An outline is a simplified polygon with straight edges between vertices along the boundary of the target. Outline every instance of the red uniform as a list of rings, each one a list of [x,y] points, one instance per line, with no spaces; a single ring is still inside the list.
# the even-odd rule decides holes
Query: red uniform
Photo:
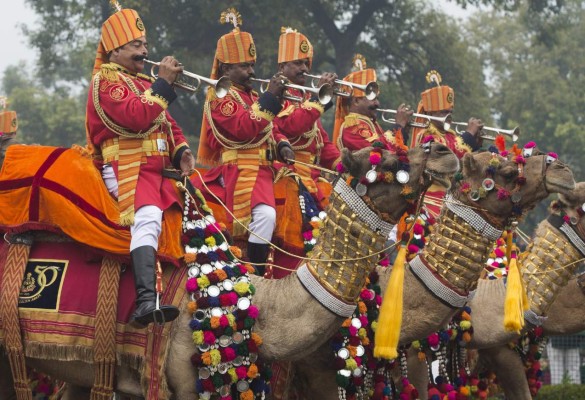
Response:
[[[226,206],[245,224],[249,223],[252,208],[261,203],[275,207],[273,187],[273,173],[272,162],[276,157],[278,144],[283,141],[288,143],[285,137],[273,126],[272,121],[282,107],[276,97],[267,92],[260,96],[254,91],[246,91],[233,85],[228,94],[222,99],[216,98],[206,103],[204,114],[208,124],[207,137],[207,145],[213,150],[221,153],[221,166],[210,170],[203,179],[206,183],[215,181],[222,176]],[[234,234],[239,235],[245,233],[239,225],[234,224]],[[231,215],[227,221],[232,222]]]
[[[139,173],[134,198],[134,211],[145,205],[154,205],[163,210],[178,200],[172,184],[161,176],[164,168],[180,168],[181,155],[188,147],[186,140],[177,124],[167,111],[168,104],[176,98],[176,94],[170,85],[163,79],[154,79],[142,74],[134,75],[126,71],[119,65],[111,63],[101,67],[102,71],[107,70],[107,74],[96,74],[90,87],[87,108],[87,123],[88,140],[95,148],[96,160],[97,164],[110,163],[118,177],[120,141],[130,138],[138,138],[143,135]]]
[[[295,153],[295,159],[304,163],[318,165],[329,169],[333,169],[340,156],[339,151],[329,138],[321,123],[320,118],[325,109],[317,100],[307,95],[302,103],[285,100],[282,110],[274,121],[279,131],[287,137]],[[301,177],[305,185],[311,193],[315,194],[320,201],[323,197],[315,184],[320,175],[319,170],[297,164],[293,167]],[[300,91],[294,89],[289,91],[292,95],[301,96]]]
[[[397,124],[392,131],[384,131],[378,123],[365,115],[354,113],[349,113],[340,128],[341,132],[338,141],[337,146],[341,148],[346,148],[352,151],[360,150],[365,147],[371,146],[374,141],[382,142],[387,149],[392,151],[395,136],[402,130]]]
[[[434,141],[445,145],[451,149],[457,156],[460,159],[467,153],[477,150],[479,147],[476,143],[475,139],[469,133],[460,135],[451,130],[445,131],[441,131],[431,124],[429,127],[418,132],[413,137],[413,142],[411,147],[417,146],[425,137],[429,135],[433,136]]]

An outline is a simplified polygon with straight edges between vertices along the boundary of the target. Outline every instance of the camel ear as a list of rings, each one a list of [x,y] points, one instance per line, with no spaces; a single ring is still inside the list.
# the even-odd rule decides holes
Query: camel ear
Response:
[[[477,171],[478,165],[477,161],[474,158],[471,153],[466,153],[463,158],[463,173],[465,176],[469,176],[473,174]]]
[[[343,148],[341,155],[341,160],[344,167],[352,176],[356,177],[360,177],[362,174],[362,166],[360,154],[361,154],[362,150],[359,150],[354,153],[346,148]]]

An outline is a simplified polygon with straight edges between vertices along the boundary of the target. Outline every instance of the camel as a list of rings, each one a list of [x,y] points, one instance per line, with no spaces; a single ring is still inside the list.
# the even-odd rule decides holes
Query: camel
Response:
[[[377,260],[392,227],[410,205],[403,198],[404,185],[394,180],[379,180],[366,186],[367,206],[343,180],[338,179],[319,243],[314,249],[312,267],[303,265],[297,273],[281,280],[268,280],[255,276],[250,278],[256,289],[254,302],[261,311],[253,330],[264,339],[259,354],[265,360],[294,360],[311,353],[323,343],[355,308],[357,296]],[[190,357],[194,350],[189,313],[185,312],[173,323],[165,375],[173,399],[198,399],[195,386],[197,374],[191,363]],[[415,196],[434,182],[448,186],[451,176],[459,169],[459,161],[447,147],[436,143],[428,144],[409,150],[410,178],[408,184]],[[62,361],[26,357],[27,364],[69,384],[68,398],[75,399],[85,398],[93,382],[93,365],[81,360]],[[122,363],[116,367],[116,392],[137,397],[142,396],[139,372]],[[370,160],[371,147],[352,153],[344,151],[341,162],[352,177],[361,178],[373,169]],[[396,172],[398,157],[384,150],[377,169],[382,172]],[[11,399],[12,393],[8,373],[0,376],[0,399]],[[0,363],[0,370],[7,368],[6,357]],[[335,235],[344,234],[340,241]],[[348,284],[345,276],[352,276]],[[343,258],[355,259],[347,262]]]
[[[403,321],[400,334],[400,344],[407,344],[442,328],[459,308],[473,297],[468,295],[476,288],[483,266],[497,239],[514,216],[514,210],[520,209],[525,212],[552,193],[568,193],[575,185],[571,171],[563,164],[557,161],[547,164],[547,155],[527,157],[524,169],[525,184],[519,188],[521,194],[519,202],[514,204],[509,200],[499,201],[494,190],[478,201],[473,201],[459,190],[451,190],[442,209],[441,216],[422,253],[409,263],[404,280],[404,290]],[[318,393],[320,399],[337,399],[337,389],[332,368],[332,357],[330,348],[326,345],[320,347],[319,352],[297,363],[295,371],[299,373],[299,383],[305,385],[304,393]],[[459,187],[479,188],[486,175],[486,170],[494,155],[487,153],[479,153],[463,157],[463,184]],[[496,184],[512,192],[516,186],[518,167],[515,162],[499,157],[500,161],[494,177]],[[423,272],[432,271],[442,278],[443,285],[437,280],[426,280],[433,287],[443,286],[449,296],[439,299],[439,294],[433,293],[421,280],[428,278]],[[474,209],[480,210],[476,215],[483,222],[474,224],[480,231],[473,229],[469,222],[456,214]],[[390,269],[378,269],[380,285],[384,289],[389,281]],[[425,260],[429,266],[425,268],[421,260]]]
[[[581,216],[585,199],[585,182],[579,182],[571,193],[560,193],[556,208],[552,209],[551,216],[540,223],[536,230],[534,240],[528,249],[520,258],[523,268],[523,278],[532,308],[525,314],[527,323],[524,332],[538,325],[542,327],[545,336],[575,333],[585,329],[585,295],[582,288],[585,276],[575,277],[574,273],[585,255],[585,221]],[[508,343],[520,338],[518,333],[505,331],[503,323],[503,309],[505,294],[505,288],[502,280],[480,280],[475,298],[469,304],[472,310],[474,333],[472,339],[467,348],[478,349],[479,358],[478,363],[487,367],[498,374],[498,379],[507,397],[520,400],[528,400],[532,399],[524,373],[522,361],[517,353],[509,347]],[[576,224],[569,223],[561,230],[558,225],[563,222],[560,215],[565,215]],[[417,385],[418,389],[426,388],[426,380]],[[569,236],[562,233],[569,232]]]

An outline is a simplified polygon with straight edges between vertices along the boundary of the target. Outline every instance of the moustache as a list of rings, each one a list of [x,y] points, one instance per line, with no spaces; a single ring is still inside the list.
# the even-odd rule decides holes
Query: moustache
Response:
[[[132,59],[135,61],[142,61],[148,58],[144,55],[137,55],[132,57]]]

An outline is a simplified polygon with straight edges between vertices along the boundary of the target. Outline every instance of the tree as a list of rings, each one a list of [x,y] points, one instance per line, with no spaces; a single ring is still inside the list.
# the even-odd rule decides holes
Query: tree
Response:
[[[584,116],[585,99],[582,90],[585,85],[585,74],[583,70],[585,63],[585,50],[581,42],[585,32],[585,12],[580,1],[567,0],[559,11],[547,10],[538,14],[528,6],[521,7],[518,15],[512,16],[497,11],[477,16],[470,24],[472,42],[480,51],[485,70],[490,71],[489,80],[492,86],[491,108],[494,114],[499,116],[497,120],[498,125],[508,129],[519,124],[521,131],[520,143],[535,141],[542,150],[557,152],[563,161],[569,163],[578,181],[585,177],[583,148],[585,148],[585,136],[581,132]],[[538,212],[531,213],[527,222],[532,226],[546,215],[545,206],[540,206]]]

